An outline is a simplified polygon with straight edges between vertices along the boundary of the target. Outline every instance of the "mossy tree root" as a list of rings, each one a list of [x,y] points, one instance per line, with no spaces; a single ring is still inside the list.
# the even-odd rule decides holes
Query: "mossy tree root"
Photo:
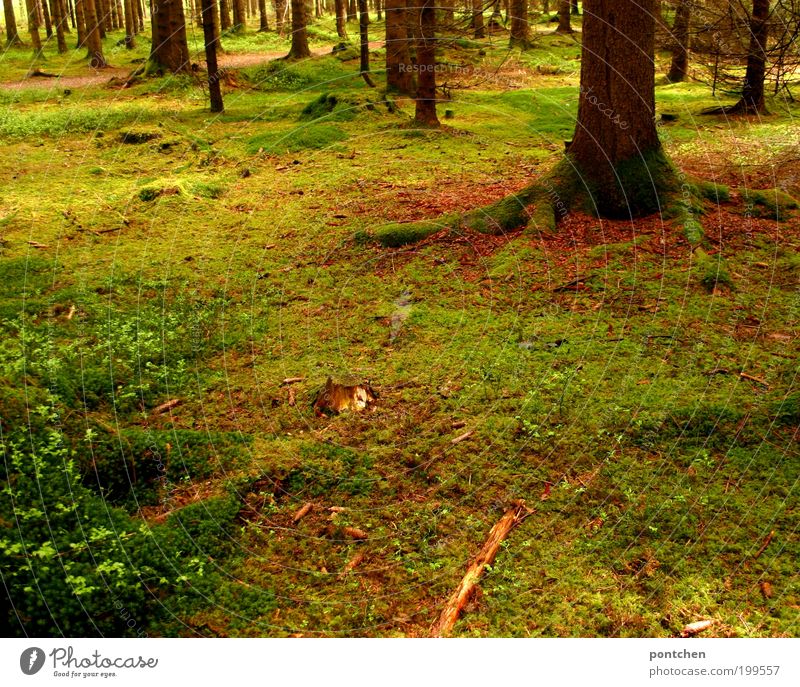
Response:
[[[726,186],[689,176],[674,167],[660,151],[652,158],[629,163],[616,168],[618,184],[610,193],[623,193],[630,209],[628,216],[603,212],[609,194],[586,185],[580,171],[568,157],[537,182],[490,204],[465,213],[456,213],[433,220],[388,224],[378,228],[373,237],[385,247],[397,247],[415,243],[445,229],[459,234],[469,231],[498,235],[524,227],[534,231],[554,231],[559,221],[572,209],[579,209],[594,215],[625,219],[659,213],[679,226],[690,243],[697,246],[704,240],[704,233],[701,219],[706,211],[706,201],[721,203],[730,201],[730,189]],[[746,204],[746,212],[752,216],[785,219],[787,211],[799,207],[797,200],[780,190],[758,191],[738,189]]]

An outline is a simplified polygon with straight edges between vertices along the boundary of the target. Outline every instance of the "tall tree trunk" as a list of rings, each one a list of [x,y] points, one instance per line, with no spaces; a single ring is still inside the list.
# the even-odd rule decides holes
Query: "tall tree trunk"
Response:
[[[360,58],[360,71],[367,84],[374,88],[374,84],[369,76],[370,65],[369,64],[369,41],[368,32],[369,18],[368,13],[367,0],[358,0],[359,20]]]
[[[347,22],[355,21],[356,15],[356,0],[347,0],[346,4],[347,8],[346,17]]]
[[[580,16],[579,4],[578,0],[571,0],[571,14],[576,16]],[[660,6],[660,2],[655,3]]]
[[[137,29],[137,33],[140,33],[144,31],[144,9],[143,0],[133,0],[136,5],[136,12],[138,28]]]
[[[21,45],[22,41],[19,35],[12,0],[3,0],[5,24],[6,28],[6,46]]]
[[[484,9],[483,0],[472,0],[472,14],[471,27],[473,31],[474,38],[480,39],[485,37]]]
[[[689,35],[691,4],[694,0],[679,0],[673,27],[671,32],[672,52],[671,66],[667,76],[668,81],[675,83],[685,81],[688,71],[688,57]]]
[[[276,14],[276,28],[278,33],[282,38],[285,34],[285,20],[286,16],[287,0],[273,0]]]
[[[37,14],[37,8],[34,0],[26,0],[28,30],[31,37],[31,41],[35,57],[41,54],[42,48],[41,39],[39,33],[39,24]]]
[[[74,5],[72,0],[62,0],[62,6],[64,9],[64,15],[69,15],[72,28],[76,30],[76,21],[74,9]],[[65,32],[69,33],[70,32],[68,28],[65,23]]]
[[[221,92],[220,77],[217,61],[217,42],[214,29],[216,9],[214,0],[202,0],[201,8],[207,68],[210,99],[210,108],[211,112],[219,113],[225,111]]]
[[[127,49],[132,49],[136,47],[135,38],[135,33],[133,0],[124,0],[125,31],[126,35],[124,41]]]
[[[510,47],[520,47],[526,50],[529,46],[528,4],[528,0],[511,0],[510,7],[511,16],[510,43]]]
[[[84,5],[84,14],[86,25],[86,38],[87,56],[92,67],[99,69],[107,66],[103,53],[99,27],[99,20],[96,2],[100,0],[76,0]]]
[[[408,24],[407,15],[409,11],[406,0],[385,0],[385,17],[386,59],[387,89],[393,91],[405,94],[412,94],[414,89],[412,65],[410,58]]]
[[[580,93],[576,131],[568,152],[599,213],[606,216],[632,216],[652,212],[659,208],[659,199],[665,179],[671,181],[670,168],[662,151],[655,123],[655,100],[654,41],[655,35],[654,0],[640,0],[622,5],[618,0],[585,0],[584,9]]]
[[[185,28],[185,20],[182,0],[153,0],[153,7],[151,20],[152,26],[152,40],[148,68],[148,72],[166,72],[177,73],[190,71],[190,61]]]
[[[336,26],[338,37],[344,40],[348,39],[346,28],[346,0],[335,0]]]
[[[558,22],[557,33],[574,33],[571,25],[570,7],[571,8],[570,0],[558,0]]]
[[[74,5],[76,17],[77,44],[77,48],[80,48],[84,46],[86,42],[86,21],[84,9],[85,7],[84,0],[74,0]]]
[[[258,0],[259,20],[259,32],[265,32],[269,30],[267,7],[266,0]]]
[[[231,28],[230,4],[234,0],[219,0],[220,26],[222,31],[225,31]]]
[[[246,15],[245,17],[246,9],[245,0],[233,0],[233,28],[235,33],[244,33],[246,29]]]
[[[435,0],[416,0],[419,4],[415,38],[416,46],[418,74],[417,89],[415,100],[415,122],[419,125],[429,127],[440,127],[436,111],[436,57],[435,53],[436,41],[436,19]]]
[[[751,31],[746,70],[740,102],[730,110],[754,114],[766,112],[765,100],[766,50],[769,28],[770,0],[753,0],[753,8],[751,18]]]
[[[291,0],[292,20],[292,37],[290,50],[287,56],[290,59],[303,59],[311,56],[307,38],[307,28],[306,7],[305,0]]]
[[[46,0],[37,0],[40,4],[44,20],[47,39],[52,38],[53,34],[53,27],[51,19],[50,11]]]
[[[66,23],[66,17],[62,15],[63,7],[59,0],[50,0],[50,6],[53,23],[54,23],[57,40],[57,48],[59,53],[62,54],[66,53],[68,49],[65,36],[64,27]]]

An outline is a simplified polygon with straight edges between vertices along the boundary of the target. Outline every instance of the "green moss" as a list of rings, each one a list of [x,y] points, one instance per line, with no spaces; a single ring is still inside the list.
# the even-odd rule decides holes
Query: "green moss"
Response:
[[[717,203],[730,201],[730,190],[728,186],[695,178],[692,178],[691,181],[696,195],[707,200]]]
[[[739,191],[746,206],[746,211],[757,217],[763,217],[783,221],[787,219],[790,211],[799,208],[798,201],[788,194],[778,189],[762,190],[756,190],[741,188]]]
[[[695,267],[695,273],[699,282],[710,292],[720,286],[724,286],[733,290],[734,286],[733,280],[727,268],[725,259],[719,254],[710,257],[702,248],[698,248],[694,251]]]
[[[449,225],[450,220],[443,218],[440,222],[426,221],[388,224],[380,227],[375,231],[375,239],[382,245],[386,247],[398,247],[416,243],[441,230]]]
[[[248,141],[247,148],[248,152],[252,154],[263,152],[278,154],[288,152],[297,152],[303,150],[315,150],[333,147],[338,143],[347,139],[349,135],[337,126],[326,124],[310,124],[283,131],[267,131],[253,137]]]

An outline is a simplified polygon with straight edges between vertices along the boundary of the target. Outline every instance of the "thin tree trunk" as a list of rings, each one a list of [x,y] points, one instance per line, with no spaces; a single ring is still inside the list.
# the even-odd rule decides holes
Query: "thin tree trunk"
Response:
[[[672,43],[672,56],[670,69],[667,76],[668,81],[675,83],[684,81],[688,73],[688,52],[690,17],[692,0],[679,0],[674,23],[671,33]]]
[[[511,47],[519,47],[526,49],[530,46],[529,39],[528,10],[528,0],[512,0],[510,6],[511,15],[510,44]]]
[[[335,0],[336,26],[338,37],[347,40],[348,38],[346,27],[346,0]]]
[[[50,11],[46,0],[37,0],[38,3],[39,1],[44,20],[47,39],[52,38],[53,34],[53,28],[52,24]]]
[[[407,5],[407,0],[385,0],[385,20],[387,89],[405,94],[411,94],[414,90],[412,64],[410,58],[408,24],[407,15],[409,11]]]
[[[557,30],[558,33],[572,33],[570,9],[571,7],[570,0],[559,0],[558,5],[558,18],[559,20]]]
[[[39,24],[37,14],[37,9],[35,4],[35,0],[26,0],[26,5],[28,20],[28,28],[35,56],[40,55],[42,48],[41,39],[39,33]]]
[[[145,16],[143,0],[133,0],[136,5],[136,13],[138,26],[137,29],[137,34],[144,31],[144,26]]]
[[[21,45],[22,41],[19,35],[12,0],[3,0],[5,24],[6,26],[6,46]]]
[[[369,20],[367,4],[367,0],[358,0],[359,18],[360,57],[360,71],[362,76],[368,85],[372,87],[375,85],[369,76],[370,65],[369,64],[369,43],[368,30]]]
[[[76,29],[77,31],[77,48],[80,48],[84,46],[86,42],[86,21],[84,7],[85,9],[84,0],[74,0],[74,4],[77,23]]]
[[[245,15],[246,9],[245,0],[233,0],[233,28],[235,33],[244,33],[246,29],[246,19]]]
[[[346,0],[346,4],[347,8],[346,17],[347,22],[351,22],[355,21],[356,17],[356,0]]]
[[[134,18],[132,0],[123,0],[124,4],[125,29],[126,35],[124,41],[127,49],[132,49],[136,47],[135,37]]]
[[[770,0],[753,0],[753,7],[751,19],[751,31],[746,70],[741,99],[730,111],[737,111],[745,113],[766,113],[764,84],[766,72],[766,50],[769,28]]]
[[[108,66],[103,54],[96,3],[99,0],[77,0],[84,5],[84,13],[86,24],[86,38],[87,56],[92,67],[98,69]]]
[[[55,30],[57,39],[57,49],[60,54],[64,54],[68,51],[64,30],[64,26],[66,22],[66,18],[62,14],[63,8],[59,0],[50,0],[50,7],[52,19],[55,26]]]
[[[269,30],[267,7],[266,0],[258,0],[259,20],[259,32],[265,32]]]
[[[233,0],[219,0],[220,26],[223,32],[231,27],[230,4]]]
[[[429,127],[440,127],[436,111],[436,57],[435,53],[436,37],[436,19],[435,0],[417,0],[420,5],[418,11],[418,21],[416,27],[416,44],[418,75],[417,91],[415,101],[415,122],[419,125]]]
[[[291,59],[303,59],[311,56],[307,38],[307,24],[305,0],[291,0],[292,20],[292,38],[290,51],[287,57]]]
[[[483,0],[472,0],[472,18],[471,27],[473,31],[474,38],[479,39],[485,37],[485,26],[483,10],[484,10]]]
[[[202,0],[202,18],[208,79],[211,112],[219,113],[225,111],[221,92],[220,79],[220,73],[218,67],[216,49],[217,45],[214,28],[214,16],[216,12],[213,0]]]

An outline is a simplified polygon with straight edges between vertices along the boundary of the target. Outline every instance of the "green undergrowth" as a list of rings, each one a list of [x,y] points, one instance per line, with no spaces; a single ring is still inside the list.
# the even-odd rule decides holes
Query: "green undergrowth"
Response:
[[[798,217],[787,197],[685,177],[688,194],[671,195],[662,215],[602,223],[586,207],[561,218],[557,202],[582,197],[580,184],[559,169],[578,103],[569,38],[537,36],[521,88],[491,82],[453,94],[447,129],[423,132],[410,126],[414,104],[399,97],[390,113],[379,90],[368,89],[352,64],[328,55],[301,63],[246,68],[235,76],[242,88],[225,85],[225,115],[211,116],[199,87],[168,88],[159,79],[118,92],[95,87],[71,96],[7,95],[0,207],[0,567],[20,615],[1,619],[16,635],[287,636],[424,636],[508,504],[521,497],[534,511],[507,539],[458,623],[456,636],[676,636],[687,623],[710,618],[709,636],[794,636],[797,632],[797,423]],[[661,128],[666,150],[677,160],[722,138],[718,122],[689,116],[710,94],[702,83],[658,88],[659,108],[679,115]],[[379,399],[369,411],[317,415],[312,404],[328,376],[346,385],[369,382]],[[743,149],[780,139],[796,114],[777,111],[772,120],[728,128]],[[446,50],[449,61],[468,51],[476,64],[497,65],[507,36]],[[252,34],[222,38],[232,49],[286,40]]]

